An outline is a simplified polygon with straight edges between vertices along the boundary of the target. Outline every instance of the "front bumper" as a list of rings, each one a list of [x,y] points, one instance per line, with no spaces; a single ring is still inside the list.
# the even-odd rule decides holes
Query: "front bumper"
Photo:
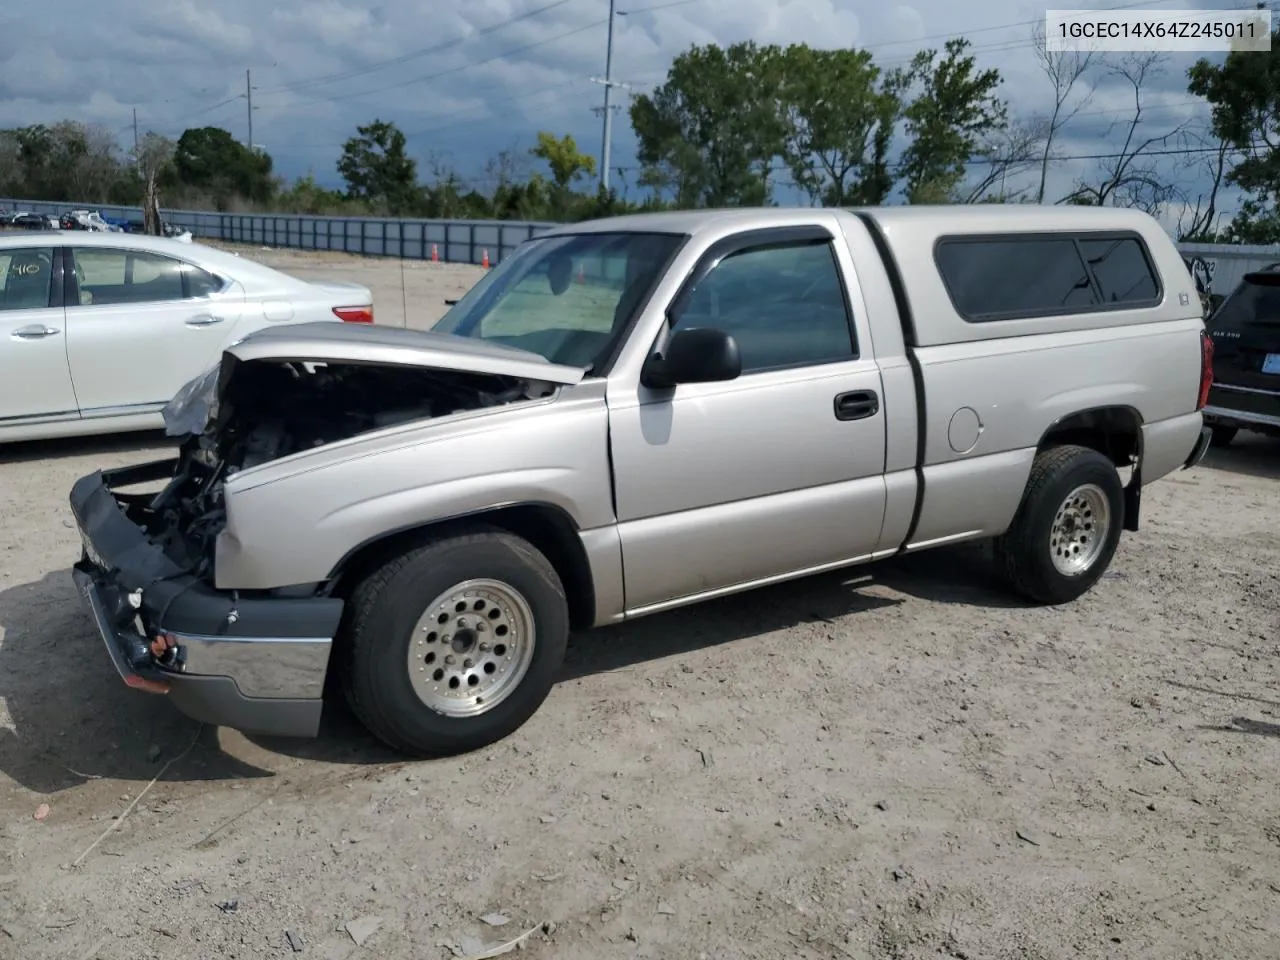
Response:
[[[180,711],[200,721],[258,734],[307,737],[318,733],[329,654],[344,606],[341,600],[324,597],[289,597],[258,593],[248,596],[215,589],[208,582],[180,568],[144,531],[151,496],[117,493],[120,488],[171,477],[177,461],[170,460],[88,475],[74,484],[70,499],[84,545],[83,558],[73,566],[73,577],[88,606],[112,663],[126,685],[167,696]]]

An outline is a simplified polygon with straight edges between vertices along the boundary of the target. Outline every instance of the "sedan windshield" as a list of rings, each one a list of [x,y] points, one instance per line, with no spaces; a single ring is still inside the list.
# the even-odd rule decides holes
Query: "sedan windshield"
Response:
[[[435,331],[510,346],[538,354],[554,363],[592,370],[609,353],[685,239],[679,235],[631,232],[623,233],[591,233],[540,238],[527,243],[482,278],[434,327]]]

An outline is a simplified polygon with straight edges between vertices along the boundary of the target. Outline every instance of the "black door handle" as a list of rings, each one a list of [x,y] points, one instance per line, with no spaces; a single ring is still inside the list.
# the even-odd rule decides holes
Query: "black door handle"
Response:
[[[835,415],[838,420],[847,421],[868,418],[878,413],[879,409],[878,395],[872,390],[849,392],[837,395],[834,402]]]

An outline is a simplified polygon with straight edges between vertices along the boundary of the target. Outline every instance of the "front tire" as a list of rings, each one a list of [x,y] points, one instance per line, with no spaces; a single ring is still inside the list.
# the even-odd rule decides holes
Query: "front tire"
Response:
[[[570,628],[564,588],[553,566],[532,544],[510,534],[495,530],[435,540],[390,561],[361,582],[350,602],[351,615],[342,668],[343,689],[354,713],[374,735],[396,750],[413,756],[445,756],[473,751],[505,738],[529,720],[549,694],[564,658]]]
[[[1038,604],[1053,605],[1074,601],[1092,588],[1108,567],[1116,551],[1123,526],[1124,494],[1117,470],[1109,459],[1088,447],[1058,446],[1037,454],[1022,501],[1009,530],[996,540],[996,558],[1006,579],[1017,592]]]

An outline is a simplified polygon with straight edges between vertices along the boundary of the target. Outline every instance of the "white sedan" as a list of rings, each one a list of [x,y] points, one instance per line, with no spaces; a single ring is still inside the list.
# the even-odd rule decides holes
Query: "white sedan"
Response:
[[[226,346],[259,328],[277,324],[314,321],[373,323],[372,294],[365,286],[339,281],[303,281],[228,252],[172,239],[123,233],[60,232],[0,234],[0,442],[162,428],[161,409],[183,385],[215,364]]]

